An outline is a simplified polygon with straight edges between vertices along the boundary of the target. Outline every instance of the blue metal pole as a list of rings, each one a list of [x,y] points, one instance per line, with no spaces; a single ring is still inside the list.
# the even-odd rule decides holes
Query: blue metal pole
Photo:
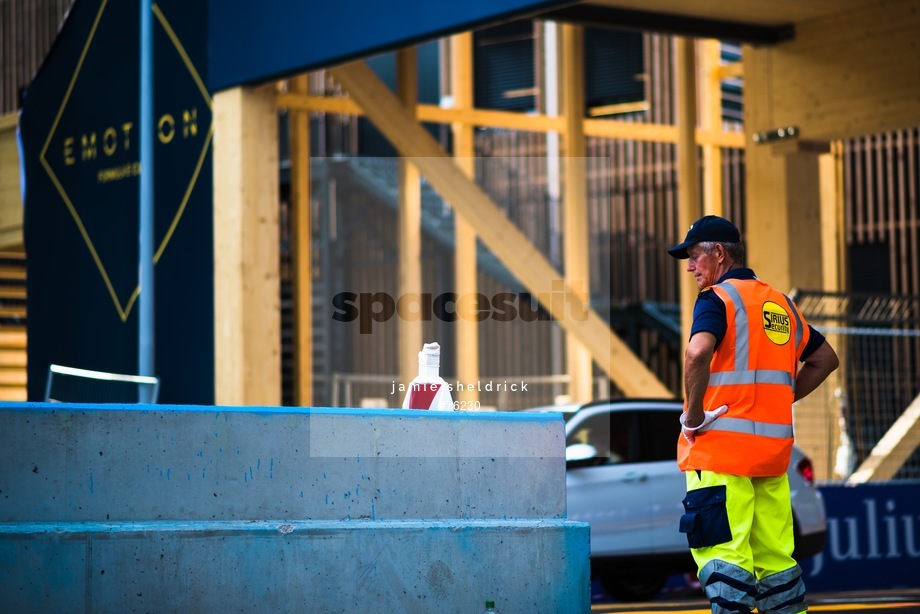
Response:
[[[154,200],[154,137],[153,84],[153,25],[152,0],[140,0],[141,57],[140,64],[140,151],[139,262],[139,306],[138,366],[140,375],[154,376],[155,347],[154,342],[154,278],[153,274]],[[149,390],[143,386],[139,393],[139,402],[150,402]]]

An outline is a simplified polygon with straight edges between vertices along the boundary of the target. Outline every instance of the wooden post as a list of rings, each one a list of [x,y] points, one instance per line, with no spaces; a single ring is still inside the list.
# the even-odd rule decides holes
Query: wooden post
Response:
[[[565,128],[563,139],[565,181],[564,185],[563,248],[566,284],[584,301],[589,302],[590,287],[588,213],[587,199],[586,152],[584,129],[585,90],[584,69],[584,35],[582,26],[562,24],[562,85],[563,111],[565,115]],[[570,378],[569,396],[574,403],[585,403],[592,400],[592,357],[583,344],[573,334],[566,336],[567,358],[567,368]]]
[[[845,287],[843,272],[845,268],[844,208],[842,142],[832,143],[831,152],[819,157],[821,246],[822,254],[822,289],[831,292],[842,291]],[[813,442],[813,457],[816,480],[832,480],[849,477],[845,475],[835,475],[836,452],[841,440],[841,401],[845,402],[845,391],[847,352],[842,336],[838,334],[827,334],[827,339],[838,355],[840,366],[814,394],[817,401],[814,408],[814,430],[809,439],[805,439],[807,432],[802,432],[803,440]]]
[[[309,112],[305,111],[292,111],[290,117],[290,142],[291,176],[290,210],[294,322],[293,347],[294,367],[294,401],[297,406],[312,406],[312,271],[311,260],[312,246]],[[308,90],[306,74],[290,80],[291,91],[307,94]]]
[[[237,88],[217,93],[214,98],[214,241],[215,405],[279,405],[281,397],[280,356],[280,304],[278,218],[278,130],[274,85],[258,88]]]
[[[691,224],[701,216],[700,199],[699,165],[695,135],[697,116],[696,70],[694,40],[679,36],[675,41],[675,92],[677,104],[678,144],[678,201],[679,239],[683,240],[684,235]],[[691,276],[685,272],[686,261],[679,261],[682,272],[680,280],[682,347],[685,347],[692,322],[692,309],[698,289]]]
[[[717,40],[701,41],[701,69],[703,86],[701,92],[701,123],[704,130],[718,132],[722,131],[722,110],[720,70],[721,58],[721,42]],[[702,146],[703,160],[703,213],[723,216],[722,171],[722,153],[720,144],[707,143]]]
[[[398,188],[399,220],[398,241],[399,277],[398,288],[399,296],[415,295],[420,296],[422,289],[421,254],[421,190],[419,169],[402,153],[398,163]],[[398,317],[399,370],[401,382],[407,386],[418,373],[418,354],[424,344],[422,323],[420,319],[413,321]],[[417,100],[417,54],[414,47],[397,51],[397,95],[404,108],[414,117]]]
[[[477,272],[476,231],[461,213],[455,211],[455,258],[454,267],[457,296],[471,295],[478,293]],[[455,109],[473,109],[473,43],[471,31],[454,36],[450,38],[451,80],[451,90]],[[463,318],[462,313],[456,324],[456,336],[457,376],[459,381],[466,385],[479,382],[479,325],[468,316]],[[471,181],[475,181],[475,146],[473,125],[466,122],[454,122],[452,126],[455,160],[462,171]],[[465,388],[454,393],[454,400],[473,408],[479,400],[478,385],[472,390]],[[464,310],[465,306],[458,306],[458,310]]]
[[[23,242],[23,204],[21,198],[19,153],[17,145],[16,128],[19,114],[13,113],[4,115],[0,115],[0,248],[5,249],[21,246]]]

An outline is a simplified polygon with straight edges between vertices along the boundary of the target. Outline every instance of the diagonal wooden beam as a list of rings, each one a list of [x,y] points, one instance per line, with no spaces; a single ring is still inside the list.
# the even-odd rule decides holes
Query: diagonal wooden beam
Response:
[[[354,62],[330,69],[331,76],[342,85],[402,156],[410,158],[429,182],[476,230],[483,242],[540,301],[564,329],[585,344],[597,363],[626,395],[673,397],[672,393],[631,351],[626,345],[572,288],[566,285],[561,275],[514,224],[507,219],[491,199],[465,174],[403,106],[395,96],[364,62]]]
[[[878,442],[869,456],[847,480],[847,484],[857,484],[869,482],[878,482],[891,480],[903,464],[920,445],[920,395],[912,402]]]

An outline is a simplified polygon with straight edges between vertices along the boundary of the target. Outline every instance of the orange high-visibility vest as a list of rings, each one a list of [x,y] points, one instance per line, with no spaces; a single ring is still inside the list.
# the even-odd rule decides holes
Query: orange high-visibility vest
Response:
[[[728,411],[705,429],[698,431],[693,446],[680,436],[678,444],[678,462],[681,470],[699,469],[752,477],[782,475],[788,467],[794,438],[792,416],[792,406],[799,359],[808,341],[809,331],[798,309],[788,297],[757,279],[731,279],[711,287],[725,304],[728,331],[711,359],[709,384],[703,400],[704,410],[712,410],[727,404]]]

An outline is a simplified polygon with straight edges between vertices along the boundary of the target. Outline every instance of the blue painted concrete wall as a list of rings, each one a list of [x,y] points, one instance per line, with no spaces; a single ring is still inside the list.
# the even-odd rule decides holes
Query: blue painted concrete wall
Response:
[[[494,599],[504,612],[585,612],[589,610],[589,526],[565,520],[564,433],[560,415],[309,409],[9,404],[0,407],[0,611],[325,611],[478,611],[486,599]]]

